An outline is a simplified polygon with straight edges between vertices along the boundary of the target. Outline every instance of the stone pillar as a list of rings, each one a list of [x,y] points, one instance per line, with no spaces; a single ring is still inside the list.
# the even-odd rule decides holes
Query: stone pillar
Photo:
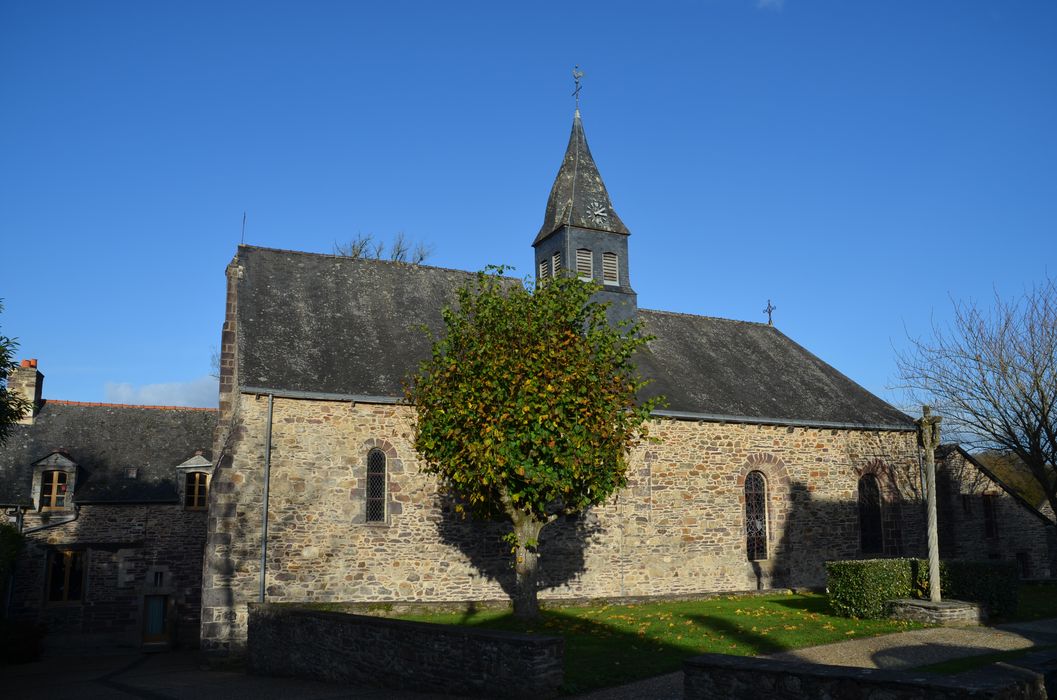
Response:
[[[12,370],[8,379],[8,390],[20,395],[32,404],[31,408],[18,422],[22,424],[32,425],[41,405],[43,381],[44,375],[37,370],[37,359],[21,360],[20,365]]]
[[[918,421],[920,441],[925,453],[925,463],[927,499],[927,528],[930,598],[932,602],[941,602],[941,590],[939,566],[939,545],[938,540],[935,453],[940,443],[940,423],[943,418],[931,416],[930,406],[925,405],[923,409],[923,416]]]

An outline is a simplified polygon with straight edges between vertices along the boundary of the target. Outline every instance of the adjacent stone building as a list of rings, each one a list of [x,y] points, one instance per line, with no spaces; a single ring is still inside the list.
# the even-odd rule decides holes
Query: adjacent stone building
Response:
[[[1048,578],[1054,575],[1053,563],[1057,558],[1053,513],[1048,503],[1032,503],[1025,495],[1006,483],[981,461],[957,445],[943,445],[937,452],[937,481],[939,541],[941,558],[977,560],[1005,560],[1017,562],[1022,578]]]
[[[643,394],[664,394],[669,405],[655,413],[651,431],[658,439],[632,454],[628,487],[603,507],[547,527],[542,539],[543,598],[646,596],[823,584],[826,559],[924,553],[917,430],[912,419],[872,395],[770,325],[640,309],[630,280],[626,227],[617,216],[588,148],[579,113],[535,242],[535,270],[540,279],[570,271],[601,283],[615,319],[636,317],[655,338],[636,360],[643,375],[652,381]],[[245,642],[247,603],[254,601],[461,601],[505,598],[513,576],[502,526],[460,520],[412,447],[412,409],[402,404],[402,381],[430,351],[423,327],[441,330],[441,309],[472,273],[424,266],[241,246],[227,270],[227,310],[222,339],[221,398],[203,585],[202,641],[209,650],[239,649]]]
[[[208,487],[212,472],[210,446],[216,423],[216,410],[42,400],[43,376],[34,360],[26,360],[13,372],[8,386],[33,401],[33,411],[11,430],[6,443],[0,447],[0,514],[25,534],[28,543],[16,566],[8,599],[1,602],[10,618],[44,623],[51,639],[75,634],[82,643],[137,645],[196,644],[200,622],[201,568],[206,526]]]

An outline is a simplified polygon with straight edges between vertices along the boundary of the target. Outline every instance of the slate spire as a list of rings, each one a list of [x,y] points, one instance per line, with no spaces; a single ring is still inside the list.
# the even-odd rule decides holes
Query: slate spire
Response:
[[[572,131],[563,162],[555,180],[548,200],[544,222],[532,245],[538,244],[564,225],[625,235],[630,233],[614,210],[607,191],[589,149],[578,108],[574,115]]]

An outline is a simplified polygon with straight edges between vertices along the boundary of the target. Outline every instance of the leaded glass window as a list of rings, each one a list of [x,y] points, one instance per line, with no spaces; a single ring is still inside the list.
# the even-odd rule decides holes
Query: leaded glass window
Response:
[[[366,522],[384,522],[386,513],[385,503],[386,491],[386,456],[380,449],[371,449],[367,457],[366,504]]]
[[[766,484],[763,474],[758,471],[752,471],[745,478],[745,515],[747,556],[750,561],[767,560],[767,523],[766,500]]]
[[[875,476],[871,474],[865,474],[859,481],[858,495],[859,515],[861,550],[863,554],[878,554],[883,552],[881,501],[879,485]]]

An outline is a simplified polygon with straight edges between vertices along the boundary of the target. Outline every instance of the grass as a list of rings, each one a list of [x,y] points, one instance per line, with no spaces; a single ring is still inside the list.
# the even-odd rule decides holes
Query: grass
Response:
[[[401,619],[558,636],[566,638],[564,693],[578,693],[679,670],[685,659],[703,652],[750,656],[923,627],[919,624],[887,620],[862,620],[839,617],[830,610],[827,597],[820,594],[779,594],[763,596],[718,598],[696,601],[622,605],[605,604],[545,609],[538,621],[529,623],[515,619],[507,610],[486,610],[470,614],[400,615]]]
[[[1057,618],[1057,584],[1051,583],[1029,583],[1020,585],[1018,610],[1015,615],[991,621],[997,623],[1020,621],[1027,621],[1051,618]]]
[[[914,670],[945,675],[952,675],[972,670],[995,663],[1014,660],[1031,653],[1046,650],[1057,649],[1057,645],[1042,645],[1013,650],[983,654],[959,658],[915,668]]]

